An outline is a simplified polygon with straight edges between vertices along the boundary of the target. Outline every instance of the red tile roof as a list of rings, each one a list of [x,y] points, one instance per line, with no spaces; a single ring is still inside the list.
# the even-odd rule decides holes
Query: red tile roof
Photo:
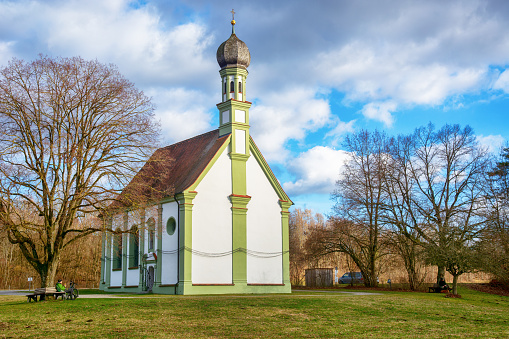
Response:
[[[117,200],[110,205],[109,209],[125,207],[129,207],[136,204],[141,204],[152,201],[156,201],[166,197],[170,197],[187,189],[194,183],[228,138],[229,134],[219,137],[219,130],[217,129],[210,132],[156,150],[149,160],[135,176],[131,182],[126,186],[119,196]]]

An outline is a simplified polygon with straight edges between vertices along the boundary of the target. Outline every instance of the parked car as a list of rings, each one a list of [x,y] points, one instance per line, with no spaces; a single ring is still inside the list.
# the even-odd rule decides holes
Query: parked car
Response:
[[[353,279],[353,283],[362,283],[364,282],[363,277],[361,272],[348,272],[343,275],[343,276],[339,278],[339,283],[342,284],[351,284]]]
[[[361,272],[348,272],[343,275],[343,276],[339,278],[339,283],[342,284],[351,284],[353,279],[353,283],[364,283],[364,279]],[[377,282],[378,284],[379,280],[377,277]]]

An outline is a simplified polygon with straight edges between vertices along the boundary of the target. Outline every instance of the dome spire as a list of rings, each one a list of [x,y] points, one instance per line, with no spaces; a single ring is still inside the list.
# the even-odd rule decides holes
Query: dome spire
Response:
[[[232,18],[231,22],[232,26],[232,33],[228,40],[222,43],[219,47],[216,54],[217,61],[222,70],[224,68],[239,67],[245,69],[249,66],[250,62],[250,55],[249,50],[245,43],[238,38],[235,33],[235,21],[234,16],[235,12],[232,8]]]
[[[234,15],[235,13],[233,8],[231,12],[232,14],[232,19],[231,23],[232,25],[232,34],[235,34],[235,27],[234,27],[236,22],[234,18]]]

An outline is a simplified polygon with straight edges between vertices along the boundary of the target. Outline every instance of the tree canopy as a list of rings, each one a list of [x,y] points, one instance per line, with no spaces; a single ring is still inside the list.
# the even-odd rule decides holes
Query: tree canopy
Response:
[[[40,57],[32,62],[14,59],[0,71],[0,195],[0,223],[8,232],[9,241],[19,245],[23,254],[41,277],[43,286],[52,286],[62,249],[74,240],[96,231],[99,227],[84,227],[79,224],[79,219],[106,206],[146,160],[158,141],[159,127],[153,118],[154,107],[149,99],[119,72],[114,65],[104,65],[97,61],[87,61],[79,57],[67,58]]]

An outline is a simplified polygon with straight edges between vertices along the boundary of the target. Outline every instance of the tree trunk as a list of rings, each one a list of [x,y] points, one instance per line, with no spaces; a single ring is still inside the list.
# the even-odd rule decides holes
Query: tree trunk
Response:
[[[457,283],[459,275],[454,275],[453,278],[452,293],[455,295],[457,295]]]
[[[445,280],[445,276],[446,268],[443,266],[438,266],[438,270],[436,282],[438,284],[440,282],[441,278],[444,278]]]
[[[42,288],[47,287],[54,287],[55,285],[55,280],[56,272],[58,265],[58,260],[53,260],[44,265],[43,268],[37,273],[39,273],[41,280],[41,286]]]

